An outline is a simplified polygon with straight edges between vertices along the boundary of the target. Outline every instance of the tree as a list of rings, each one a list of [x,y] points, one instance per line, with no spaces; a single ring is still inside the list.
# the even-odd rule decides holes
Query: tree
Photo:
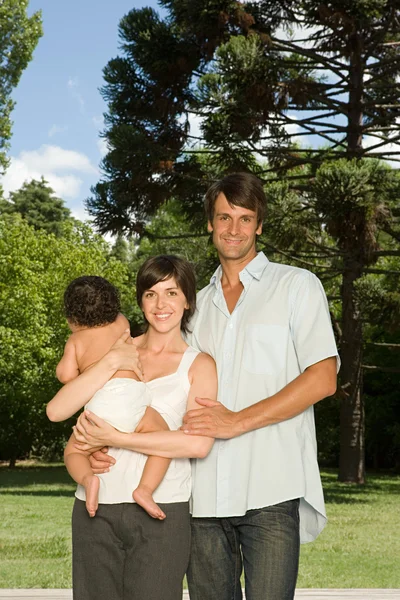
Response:
[[[132,272],[136,273],[141,264],[149,257],[160,254],[174,254],[182,256],[193,265],[196,274],[198,290],[208,284],[211,276],[218,265],[218,260],[216,252],[210,241],[210,235],[203,232],[193,232],[191,222],[183,215],[178,202],[171,200],[159,209],[146,227],[145,233],[138,244],[130,264]]]
[[[339,157],[368,156],[396,160],[397,149],[389,146],[400,139],[399,105],[396,79],[400,73],[398,20],[399,12],[398,0],[361,0],[345,3],[335,0],[324,6],[315,0],[242,3],[231,0],[192,2],[185,0],[162,0],[160,4],[170,13],[163,21],[153,9],[132,10],[121,20],[120,29],[122,56],[111,60],[104,70],[105,86],[101,92],[109,107],[104,135],[110,149],[102,164],[104,177],[86,203],[101,232],[140,231],[157,207],[172,196],[182,199],[185,204],[195,201],[208,184],[210,173],[192,156],[208,154],[220,172],[255,168],[254,153],[268,161],[261,173],[278,173],[286,178],[294,167],[309,164],[317,168],[322,161]],[[201,119],[202,136],[196,138],[190,134],[190,119],[194,114]],[[313,148],[300,148],[292,143],[306,135]],[[310,170],[292,174],[296,180],[308,179]],[[370,143],[362,145],[368,134]]]
[[[129,244],[124,238],[122,234],[118,234],[118,235],[112,247],[111,254],[113,256],[118,260],[124,263],[128,263],[129,249]]]
[[[293,257],[299,265],[315,264],[314,256],[335,265],[326,267],[341,275],[340,300],[342,309],[340,331],[343,360],[340,480],[362,483],[364,479],[364,414],[362,388],[363,313],[357,298],[357,283],[370,271],[381,272],[379,264],[384,252],[400,252],[390,245],[400,239],[397,219],[398,206],[388,188],[396,188],[398,180],[387,173],[381,163],[356,164],[362,158],[399,160],[400,114],[397,79],[400,73],[399,0],[332,0],[324,4],[315,0],[267,0],[243,4],[229,0],[212,1],[164,0],[160,3],[169,13],[162,20],[153,9],[132,10],[120,23],[123,56],[112,60],[106,67],[103,95],[109,106],[105,134],[110,150],[103,162],[104,177],[86,203],[100,231],[140,231],[159,205],[174,196],[185,212],[197,215],[201,197],[213,175],[236,170],[252,170],[282,197],[271,198],[277,231],[269,223],[276,253],[281,256]],[[190,132],[190,118],[201,118],[201,136],[194,139]],[[383,178],[386,202],[380,202],[372,187]],[[325,163],[345,159],[336,170]],[[325,175],[336,188],[322,186]],[[279,181],[287,182],[287,188],[278,185]],[[307,148],[298,142],[306,138]]]
[[[3,0],[0,4],[0,171],[7,167],[7,159],[6,154],[11,136],[11,129],[12,123],[10,117],[15,104],[11,97],[12,90],[16,87],[23,72],[32,58],[33,52],[42,34],[42,23],[40,10],[29,17],[27,15],[28,0]]]
[[[56,197],[53,190],[42,177],[41,181],[33,180],[29,182],[25,182],[19,190],[10,193],[9,201],[0,199],[0,214],[11,214],[18,213],[31,225],[36,229],[42,229],[48,233],[53,233],[59,236],[62,232],[62,225],[67,221],[73,220],[70,210],[65,206],[64,201]]]
[[[3,426],[0,433],[0,458],[14,464],[17,458],[26,457],[32,449],[41,455],[45,450],[60,454],[65,439],[70,431],[71,423],[50,424],[45,413],[46,404],[60,387],[55,377],[55,367],[62,354],[64,344],[69,331],[62,313],[62,298],[65,287],[73,278],[86,274],[94,274],[104,276],[114,283],[121,291],[124,312],[129,318],[133,311],[133,292],[127,267],[112,257],[106,242],[94,234],[86,224],[70,225],[61,238],[29,226],[19,215],[0,216],[0,370],[2,374],[0,382],[0,419]]]
[[[363,391],[364,362],[363,358],[365,325],[367,314],[364,308],[360,290],[368,296],[368,287],[363,279],[367,273],[388,273],[387,269],[374,268],[382,257],[388,254],[400,254],[398,248],[391,250],[385,231],[392,222],[391,213],[397,208],[400,189],[400,172],[394,172],[380,162],[339,159],[338,161],[322,165],[317,173],[313,187],[316,198],[315,208],[325,222],[327,231],[335,241],[337,253],[334,260],[341,273],[341,328],[340,337],[342,364],[341,376],[343,397],[341,405],[341,432],[340,479],[363,483],[365,476],[365,421]],[[383,294],[380,299],[380,309],[382,312],[389,300]]]

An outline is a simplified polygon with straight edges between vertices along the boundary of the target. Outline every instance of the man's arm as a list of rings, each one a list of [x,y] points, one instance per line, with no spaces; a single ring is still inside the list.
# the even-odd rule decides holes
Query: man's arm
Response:
[[[336,346],[332,329],[327,299],[321,282],[310,271],[297,272],[296,279],[292,287],[290,304],[292,308],[289,324],[299,368],[301,374],[275,394],[238,412],[232,412],[220,404],[211,403],[206,399],[196,399],[206,407],[198,411],[191,411],[185,416],[183,430],[187,433],[226,439],[232,438],[247,432],[290,419],[298,415],[312,405],[326,397],[334,394],[336,389]]]
[[[331,357],[310,366],[301,374],[277,393],[237,412],[231,411],[220,403],[213,402],[206,398],[196,398],[198,403],[202,404],[204,408],[190,411],[185,415],[182,429],[186,434],[228,439],[235,437],[244,433],[283,421],[294,417],[322,399],[335,393],[337,380],[336,367],[336,357]]]
[[[74,430],[74,434],[79,443],[75,446],[82,450],[89,450],[95,447],[108,446],[123,448],[149,455],[155,455],[168,458],[203,458],[209,453],[214,442],[213,436],[205,436],[201,437],[187,436],[181,431],[163,431],[148,433],[123,433],[118,431],[97,416],[85,411],[79,418]],[[201,354],[195,360],[189,373],[191,380],[191,385],[188,398],[188,408],[192,410],[199,407],[196,401],[196,396],[207,394],[212,398],[217,398],[217,377],[214,359],[205,354]]]
[[[61,359],[56,368],[56,375],[58,379],[61,383],[65,384],[79,376],[79,370],[76,355],[76,350],[75,346],[72,335],[67,341],[65,346],[63,355]]]

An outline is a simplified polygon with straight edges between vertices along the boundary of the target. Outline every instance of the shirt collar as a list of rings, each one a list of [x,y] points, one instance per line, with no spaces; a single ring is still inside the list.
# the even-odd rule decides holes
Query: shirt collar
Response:
[[[249,275],[255,279],[260,280],[263,273],[269,262],[268,258],[267,258],[263,252],[259,252],[255,258],[249,263],[246,266],[239,274],[241,281],[243,276]],[[222,268],[220,264],[210,279],[210,284],[217,287],[221,280],[222,274]]]

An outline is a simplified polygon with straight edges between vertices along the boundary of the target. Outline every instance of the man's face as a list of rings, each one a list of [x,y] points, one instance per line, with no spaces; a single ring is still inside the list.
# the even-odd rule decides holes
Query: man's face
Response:
[[[262,228],[262,224],[257,224],[257,213],[251,210],[237,206],[231,206],[222,192],[217,198],[215,203],[213,220],[208,222],[208,231],[213,233],[213,242],[218,252],[220,258],[227,260],[242,260],[247,258],[252,259],[256,253],[255,245],[256,241],[256,235],[261,234]]]

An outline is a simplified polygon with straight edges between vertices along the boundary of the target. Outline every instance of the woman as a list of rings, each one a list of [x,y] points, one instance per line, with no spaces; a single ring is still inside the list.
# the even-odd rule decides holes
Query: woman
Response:
[[[147,325],[146,332],[133,340],[133,345],[127,343],[128,333],[121,337],[110,351],[91,368],[62,388],[56,397],[58,403],[78,396],[85,403],[100,389],[117,370],[134,370],[139,359],[143,374],[140,379],[146,383],[152,397],[152,405],[166,422],[171,430],[148,433],[122,434],[93,415],[88,415],[92,422],[102,424],[104,442],[112,446],[116,463],[109,472],[100,475],[99,509],[92,520],[86,511],[83,490],[78,487],[72,518],[73,541],[73,584],[75,600],[130,599],[177,600],[182,598],[182,581],[188,562],[190,541],[189,502],[190,490],[190,465],[187,457],[204,457],[212,447],[214,439],[188,436],[178,429],[187,410],[197,408],[196,397],[217,398],[217,379],[214,360],[188,346],[182,336],[195,309],[195,278],[188,261],[172,256],[159,256],[147,260],[137,274],[137,298]],[[166,515],[165,521],[154,520],[139,506],[132,501],[131,489],[140,479],[146,456],[124,449],[123,446],[173,459],[165,477],[153,496]],[[104,446],[103,440],[99,440],[99,446]]]

